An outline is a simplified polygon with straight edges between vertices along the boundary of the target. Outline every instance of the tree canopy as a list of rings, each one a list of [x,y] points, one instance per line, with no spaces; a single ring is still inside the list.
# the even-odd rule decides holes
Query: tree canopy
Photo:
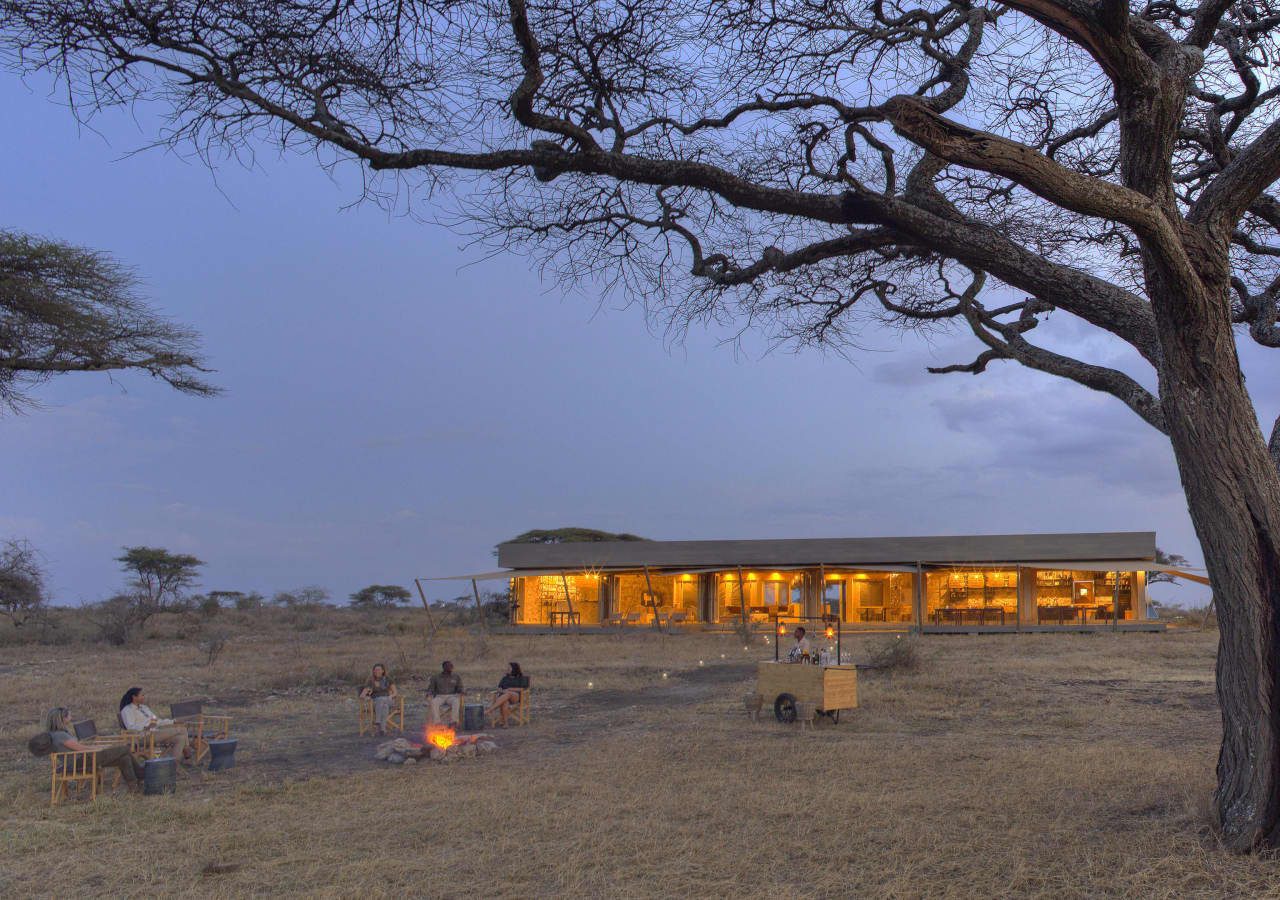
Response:
[[[504,543],[523,543],[548,544],[614,541],[640,541],[648,539],[627,533],[613,533],[595,529],[576,527],[564,527],[555,529],[533,529],[520,534]]]
[[[408,603],[411,597],[410,592],[402,586],[373,584],[365,587],[349,595],[352,607],[383,609],[392,608],[399,604]]]
[[[47,602],[45,573],[36,549],[26,540],[11,539],[0,543],[0,614],[7,616],[15,627],[21,627],[31,618],[41,613]]]
[[[187,590],[196,583],[203,561],[193,555],[173,553],[163,548],[136,546],[124,548],[124,553],[116,558],[123,570],[131,575],[130,586],[140,625],[153,615],[183,608]]]
[[[34,403],[30,389],[61,373],[141,370],[185,393],[208,397],[219,391],[203,377],[210,371],[198,351],[199,341],[195,331],[167,320],[140,299],[136,275],[107,254],[12,231],[0,230],[0,405],[18,411]]]

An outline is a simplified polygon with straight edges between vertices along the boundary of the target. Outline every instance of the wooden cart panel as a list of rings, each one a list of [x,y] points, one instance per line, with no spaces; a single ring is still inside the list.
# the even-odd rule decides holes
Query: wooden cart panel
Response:
[[[781,693],[790,693],[800,702],[812,703],[820,710],[852,709],[858,707],[856,667],[851,665],[827,666],[761,661],[758,665],[757,689],[768,705]]]

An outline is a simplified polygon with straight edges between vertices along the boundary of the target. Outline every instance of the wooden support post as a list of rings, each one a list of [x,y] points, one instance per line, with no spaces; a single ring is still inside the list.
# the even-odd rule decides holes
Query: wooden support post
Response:
[[[483,628],[487,631],[488,625],[486,620],[478,591],[477,581],[471,578],[471,583],[473,590],[473,595],[475,600],[478,617]]]
[[[428,602],[419,579],[415,578],[414,580],[427,616],[429,626],[432,633],[436,630],[433,618],[431,614]]]
[[[1113,573],[1114,578],[1112,631],[1118,631],[1120,604],[1119,596],[1120,594],[1120,581],[1119,579],[1120,573],[1118,570]]]
[[[925,623],[925,618],[927,610],[925,575],[922,562],[917,561],[913,589],[913,615],[915,619],[917,629],[921,631]]]
[[[648,565],[643,567],[646,585],[646,592],[650,599],[650,605],[654,620],[653,627],[658,630],[661,630],[661,625],[658,614],[657,601],[656,595],[653,591]]]
[[[820,562],[819,569],[819,575],[816,593],[816,605],[821,616],[827,616],[825,598],[825,564]],[[844,618],[843,604],[837,616]]]
[[[737,568],[738,580],[738,588],[740,603],[740,617],[742,625],[745,631],[747,624],[747,614],[745,600],[744,577],[742,568],[739,564]]]
[[[570,616],[570,625],[572,622],[574,611],[571,595],[567,580],[567,575],[563,569],[561,573],[563,587]]]

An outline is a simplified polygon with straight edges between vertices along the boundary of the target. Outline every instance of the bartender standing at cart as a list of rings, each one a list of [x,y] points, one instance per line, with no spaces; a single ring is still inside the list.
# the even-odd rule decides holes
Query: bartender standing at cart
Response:
[[[787,655],[787,662],[796,663],[806,660],[810,655],[811,650],[809,641],[806,636],[806,629],[802,626],[798,626],[793,633],[795,644],[790,650]]]

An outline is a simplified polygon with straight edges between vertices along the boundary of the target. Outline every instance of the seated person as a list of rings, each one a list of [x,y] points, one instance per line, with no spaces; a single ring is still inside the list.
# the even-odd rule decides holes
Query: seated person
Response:
[[[530,682],[528,676],[524,675],[519,664],[515,662],[510,662],[508,673],[501,678],[497,690],[489,707],[486,711],[487,716],[497,715],[503,727],[507,725],[510,708],[514,705],[519,705],[520,695],[519,689],[528,689]]]
[[[84,744],[76,740],[72,732],[70,710],[65,707],[57,707],[48,711],[45,724],[55,753],[73,751],[91,751],[95,753],[97,766],[100,771],[105,768],[113,767],[119,770],[128,789],[133,792],[139,790],[139,780],[143,774],[143,767],[130,752],[128,745],[122,742],[105,746]]]
[[[380,663],[374,665],[370,676],[361,689],[360,696],[372,700],[374,712],[375,734],[379,736],[385,735],[387,730],[387,721],[392,701],[398,694],[396,686],[389,678],[385,665]]]
[[[120,702],[119,720],[125,730],[135,733],[153,733],[156,746],[164,748],[168,755],[176,757],[180,756],[184,765],[191,765],[192,755],[186,726],[175,722],[171,719],[160,719],[145,704],[145,696],[141,687],[131,687],[123,696]]]
[[[451,707],[451,719],[456,724],[461,720],[463,686],[460,676],[453,674],[453,662],[445,660],[442,664],[442,671],[430,677],[427,688],[429,722],[441,722],[441,710],[447,706]]]
[[[795,644],[790,650],[787,655],[787,661],[793,663],[805,661],[810,657],[811,651],[810,643],[806,636],[806,629],[802,626],[795,628],[793,636],[795,640]]]

